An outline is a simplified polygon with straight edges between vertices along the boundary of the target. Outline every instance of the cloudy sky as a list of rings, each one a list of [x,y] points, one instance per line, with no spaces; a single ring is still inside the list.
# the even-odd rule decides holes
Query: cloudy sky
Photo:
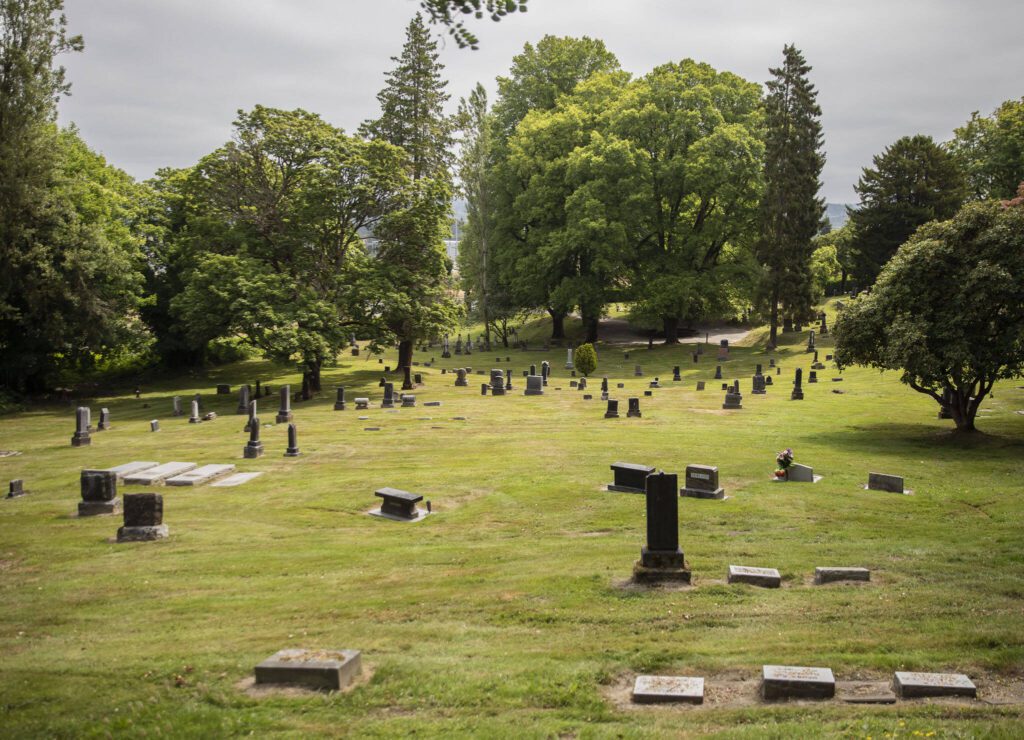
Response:
[[[828,161],[823,175],[825,195],[830,202],[856,202],[853,186],[872,156],[903,135],[925,133],[943,141],[976,110],[989,114],[1001,101],[1024,96],[1024,3],[1010,0],[529,0],[529,13],[510,16],[496,24],[484,19],[471,25],[481,41],[481,50],[459,49],[445,37],[442,55],[454,104],[480,80],[494,94],[494,78],[507,72],[512,56],[547,33],[601,38],[629,72],[639,75],[664,62],[690,57],[763,84],[786,42],[795,43],[809,61],[823,111]],[[349,131],[377,112],[376,94],[402,45],[406,23],[419,6],[416,0],[64,0],[71,32],[84,34],[86,52],[62,58],[73,85],[72,97],[61,103],[61,121],[75,122],[90,145],[137,178],[147,178],[161,166],[186,167],[229,139],[235,111],[260,105],[311,110]]]

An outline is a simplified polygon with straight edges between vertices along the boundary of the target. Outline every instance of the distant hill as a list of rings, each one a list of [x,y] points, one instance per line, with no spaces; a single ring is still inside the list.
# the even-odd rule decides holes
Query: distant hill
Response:
[[[826,203],[826,214],[830,221],[833,229],[841,228],[845,224],[848,219],[846,209],[848,204],[838,203]]]

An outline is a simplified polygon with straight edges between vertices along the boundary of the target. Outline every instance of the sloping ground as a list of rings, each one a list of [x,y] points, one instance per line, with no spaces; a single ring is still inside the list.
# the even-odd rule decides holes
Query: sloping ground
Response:
[[[706,341],[716,345],[723,339],[728,339],[731,344],[741,343],[751,332],[750,328],[736,326],[721,322],[705,322],[694,325],[692,333],[680,330],[680,343],[691,343]],[[627,320],[620,318],[607,318],[601,320],[598,334],[600,341],[610,344],[647,345],[649,333],[631,326]],[[663,343],[663,339],[655,337],[655,344]]]

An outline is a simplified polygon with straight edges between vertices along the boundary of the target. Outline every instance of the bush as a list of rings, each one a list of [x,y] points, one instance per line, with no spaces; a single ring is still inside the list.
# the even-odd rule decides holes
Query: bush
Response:
[[[574,354],[574,368],[587,377],[597,369],[597,354],[595,349],[592,344],[586,343],[577,348]]]

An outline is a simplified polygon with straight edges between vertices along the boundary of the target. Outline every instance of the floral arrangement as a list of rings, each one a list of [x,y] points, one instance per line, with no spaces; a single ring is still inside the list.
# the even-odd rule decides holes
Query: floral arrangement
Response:
[[[775,477],[782,479],[786,477],[788,468],[792,463],[794,458],[792,448],[786,448],[786,449],[778,453],[776,457],[776,462],[778,466],[775,472]]]

